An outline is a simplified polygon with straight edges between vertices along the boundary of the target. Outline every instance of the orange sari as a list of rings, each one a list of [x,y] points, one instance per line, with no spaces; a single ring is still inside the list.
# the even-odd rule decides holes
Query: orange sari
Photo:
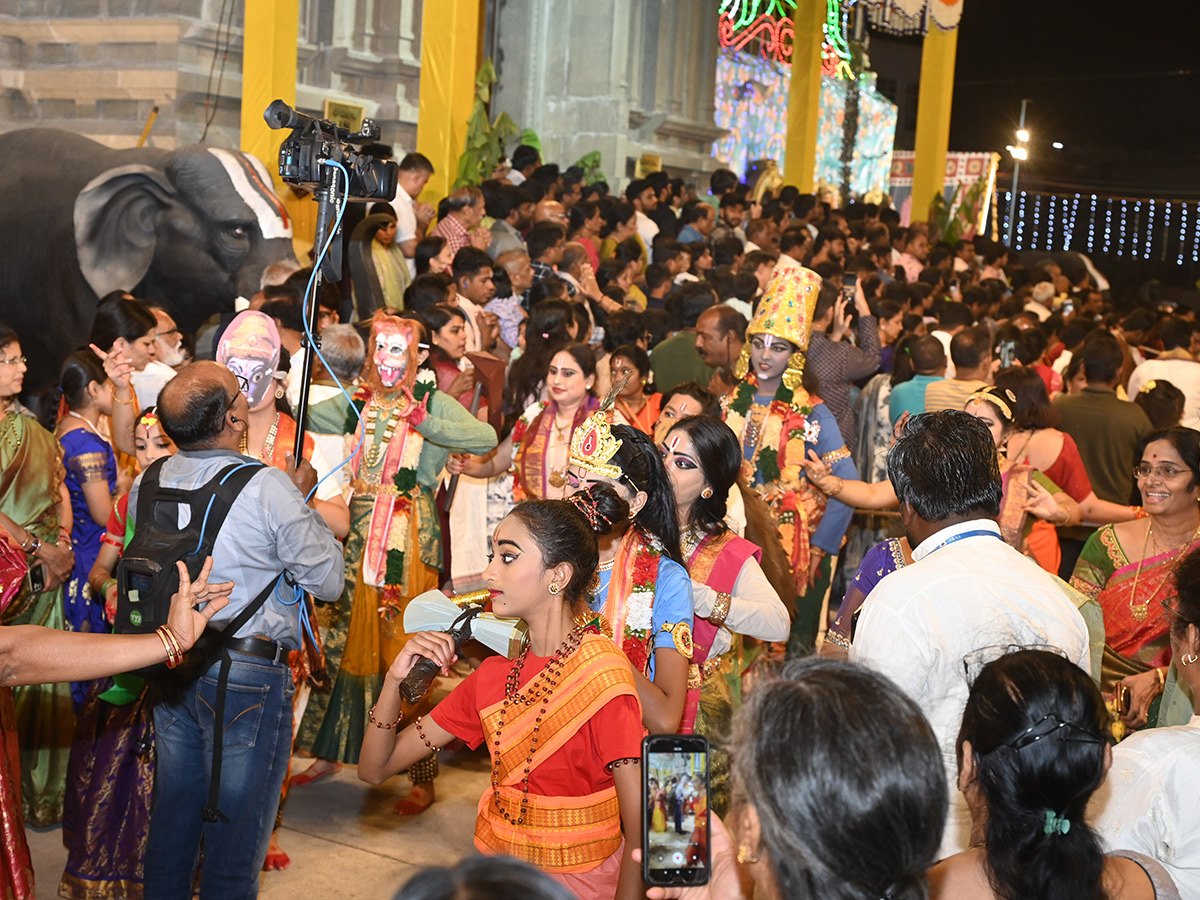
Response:
[[[585,796],[545,796],[528,793],[523,825],[512,824],[521,814],[523,792],[520,786],[527,776],[526,766],[535,769],[571,739],[588,720],[617,696],[637,696],[628,661],[609,639],[597,634],[586,634],[577,650],[569,656],[548,702],[521,707],[509,706],[497,746],[497,731],[505,705],[503,701],[480,711],[487,746],[498,769],[497,788],[484,794],[479,803],[474,843],[482,852],[511,855],[553,874],[584,873],[595,869],[615,854],[622,843],[620,812],[615,785]],[[529,763],[530,745],[536,739],[537,749]],[[536,738],[533,730],[540,716],[541,724]]]

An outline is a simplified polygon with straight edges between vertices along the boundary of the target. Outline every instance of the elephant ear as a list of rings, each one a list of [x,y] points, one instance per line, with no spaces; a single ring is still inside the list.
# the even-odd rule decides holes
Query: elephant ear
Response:
[[[130,164],[110,169],[90,181],[79,193],[74,206],[74,227],[78,262],[85,279],[99,298],[115,290],[132,290],[148,273],[156,248],[158,214],[174,202],[176,192],[161,171],[145,164]]]

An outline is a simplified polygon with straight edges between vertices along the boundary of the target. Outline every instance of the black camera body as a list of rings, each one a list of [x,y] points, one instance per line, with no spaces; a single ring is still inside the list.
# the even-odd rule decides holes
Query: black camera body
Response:
[[[329,160],[344,165],[350,174],[347,192],[350,197],[393,200],[397,188],[399,165],[393,160],[380,160],[362,152],[353,145],[375,141],[381,133],[376,122],[364,117],[360,132],[352,133],[330,121],[313,118],[297,111],[281,100],[276,100],[264,111],[264,119],[272,129],[291,128],[291,134],[281,143],[278,160],[280,177],[287,183],[318,189],[333,184],[333,174],[339,170],[326,164]]]

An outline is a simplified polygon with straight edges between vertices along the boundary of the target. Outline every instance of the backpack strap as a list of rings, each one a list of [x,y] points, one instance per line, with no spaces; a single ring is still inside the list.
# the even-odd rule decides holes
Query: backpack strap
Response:
[[[144,470],[139,487],[139,495],[135,511],[136,521],[147,522],[152,517],[156,496],[160,490],[159,484],[161,469],[168,457],[162,457],[153,462]]]
[[[229,821],[219,808],[219,797],[223,758],[224,714],[229,672],[232,660],[227,643],[262,607],[277,587],[279,578],[271,581],[231,622],[223,631],[220,645],[220,663],[215,701],[214,720],[215,733],[211,765],[209,794],[201,815],[206,822]]]
[[[190,504],[193,521],[200,516],[201,532],[196,547],[189,555],[189,561],[198,563],[195,573],[190,566],[191,577],[195,577],[203,563],[204,558],[211,555],[218,534],[233,505],[250,481],[258,472],[268,467],[259,462],[241,462],[224,468],[200,488],[189,492],[181,500]]]

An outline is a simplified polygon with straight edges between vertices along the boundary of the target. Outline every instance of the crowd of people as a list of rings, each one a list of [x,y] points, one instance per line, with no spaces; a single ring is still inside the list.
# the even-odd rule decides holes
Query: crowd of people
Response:
[[[418,200],[434,168],[420,153],[403,158],[395,200],[364,207],[345,237],[368,276],[316,290],[318,347],[306,335],[311,268],[274,264],[249,304],[183,336],[167,309],[120,291],[101,299],[88,345],[64,357],[57,385],[26,385],[20,335],[0,326],[0,660],[1,894],[23,900],[34,895],[23,826],[61,823],[69,858],[58,889],[67,900],[254,897],[261,872],[290,864],[277,835],[287,794],[351,764],[371,784],[405,772],[411,785],[394,812],[417,817],[437,800],[438,752],[453,743],[488,752],[492,781],[479,802],[474,847],[495,859],[419,874],[400,897],[460,896],[465,884],[497,896],[641,897],[642,828],[712,852],[707,887],[651,890],[650,896],[769,897],[1179,897],[1200,890],[1200,848],[1192,834],[1200,638],[1200,339],[1193,311],[1128,303],[1084,257],[1025,259],[983,236],[947,243],[924,222],[903,227],[895,210],[857,201],[842,209],[790,187],[761,193],[720,169],[704,191],[657,171],[617,191],[522,145],[494,179],[454,190],[435,207]],[[129,634],[120,561],[143,527],[196,527],[190,516],[160,511],[211,489],[225,503],[201,574],[183,572],[169,621],[152,634]],[[507,658],[439,632],[405,631],[409,601],[437,587],[450,595],[485,590],[490,613],[524,620],[527,640]],[[641,772],[643,734],[705,734],[711,746],[709,773]],[[406,701],[399,687],[422,658],[461,678],[446,699]],[[128,674],[161,661],[191,677]],[[301,392],[309,392],[300,453],[296,413]],[[244,468],[237,492],[218,488]]]

